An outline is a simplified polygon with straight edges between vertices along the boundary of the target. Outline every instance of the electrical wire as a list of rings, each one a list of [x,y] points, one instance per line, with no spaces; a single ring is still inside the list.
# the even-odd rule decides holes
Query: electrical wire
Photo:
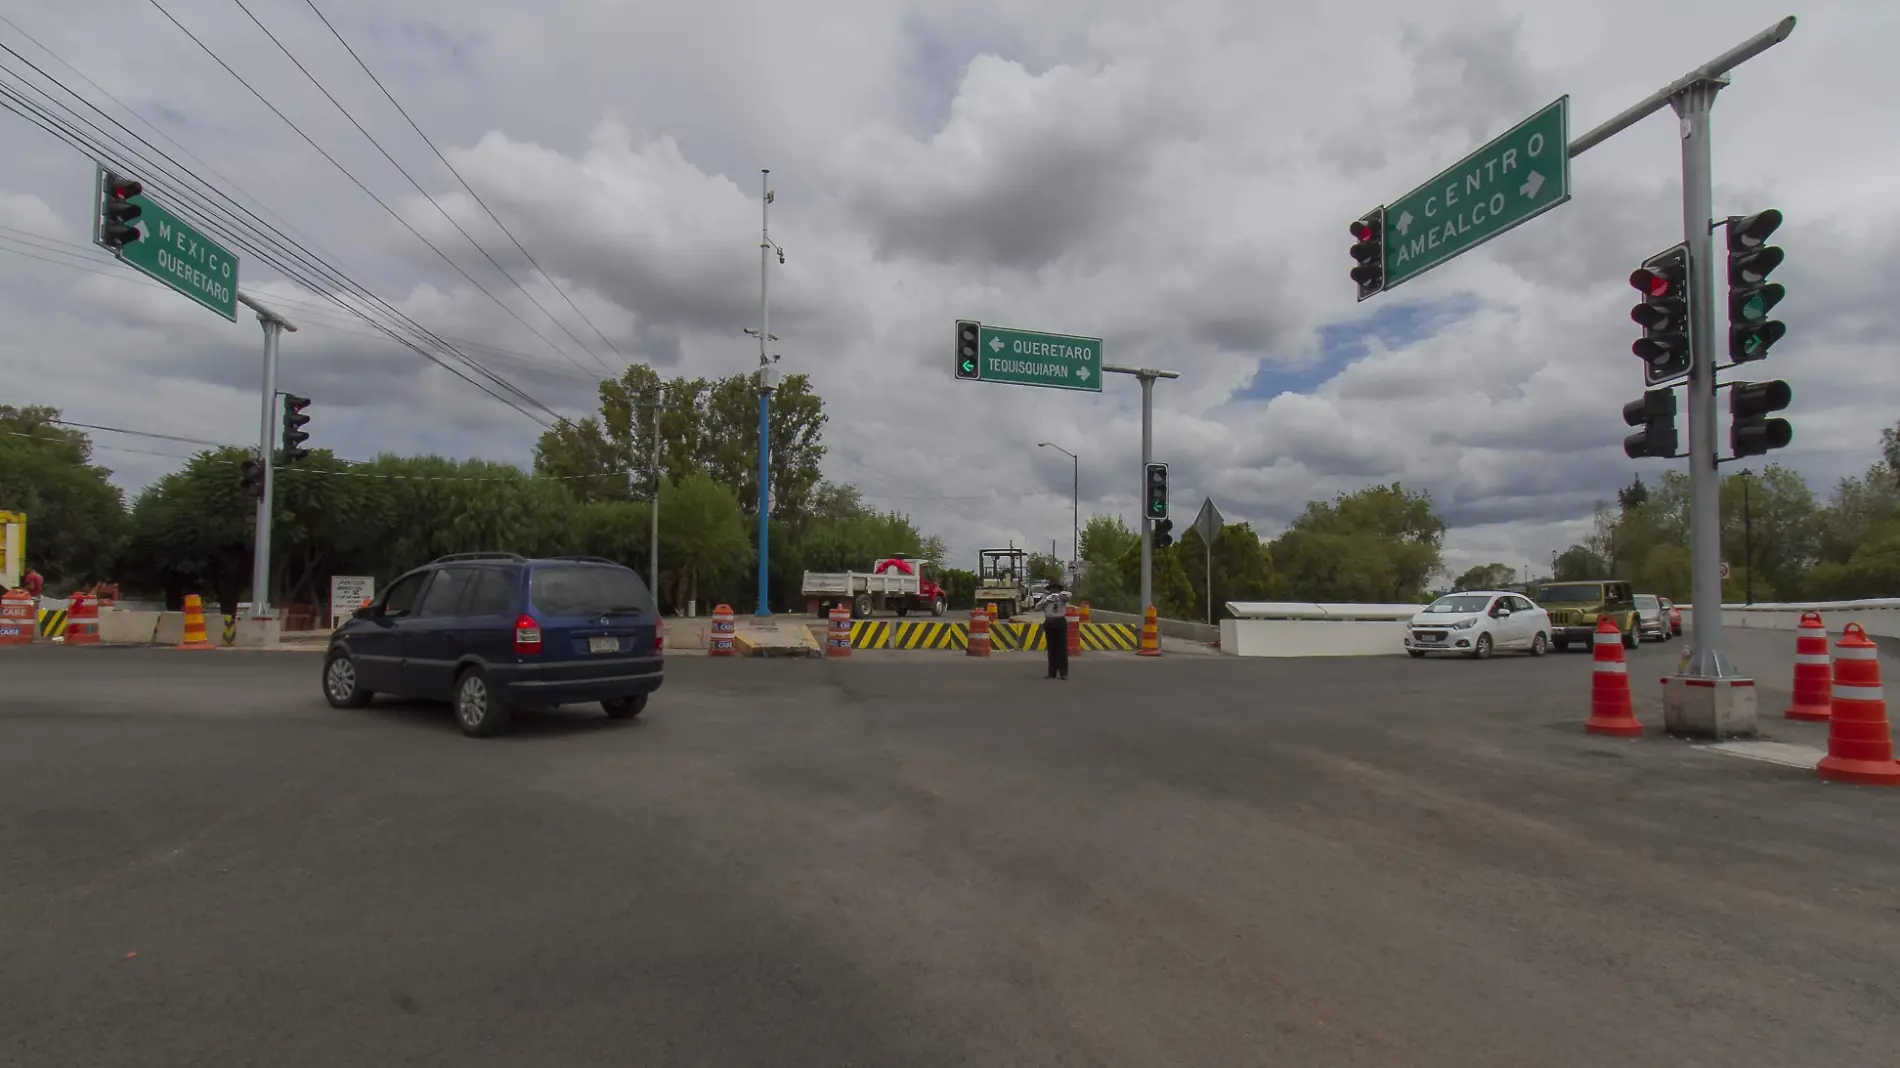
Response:
[[[314,0],[306,0],[307,5],[358,65],[464,189],[536,270],[622,362],[630,362],[614,343],[586,314],[505,225],[397,100],[380,79],[317,6]]]
[[[550,424],[511,399],[472,379],[343,299],[339,289],[367,305],[375,306],[431,344],[440,347],[507,392],[563,422],[565,418],[446,342],[330,265],[313,259],[308,250],[284,237],[242,205],[237,206],[259,224],[251,228],[216,200],[198,192],[175,174],[31,84],[17,72],[0,65],[0,70],[142,161],[171,180],[181,197],[198,203],[209,214],[223,214],[231,223],[206,222],[206,230],[250,253],[319,296],[328,299],[381,332],[546,427]],[[85,154],[109,160],[116,155],[97,137],[86,134],[69,121],[54,115],[44,106],[0,82],[0,104]],[[216,188],[85,98],[4,44],[0,48],[160,155],[215,194]],[[257,241],[248,240],[250,234],[261,234],[284,252],[280,255],[266,252]],[[311,281],[308,272],[331,276],[331,286]],[[301,261],[301,271],[286,264],[284,256]],[[118,169],[133,170],[118,161]]]
[[[241,0],[232,0],[251,21],[370,143],[492,266],[610,375],[613,370],[504,268],[381,144],[328,89]],[[462,269],[417,231],[410,229],[413,233],[466,278],[552,349],[579,368],[580,364]]]

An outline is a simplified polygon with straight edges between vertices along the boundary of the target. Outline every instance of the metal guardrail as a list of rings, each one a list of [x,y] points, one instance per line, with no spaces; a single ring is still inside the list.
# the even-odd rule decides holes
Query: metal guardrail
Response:
[[[1321,621],[1377,621],[1408,620],[1425,608],[1423,604],[1368,603],[1364,604],[1299,602],[1227,602],[1226,609],[1233,618],[1242,619]]]

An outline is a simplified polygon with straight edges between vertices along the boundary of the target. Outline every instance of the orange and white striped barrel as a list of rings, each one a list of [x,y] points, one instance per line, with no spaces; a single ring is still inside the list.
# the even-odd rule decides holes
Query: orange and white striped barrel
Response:
[[[989,657],[991,653],[991,634],[990,630],[991,618],[981,607],[972,610],[970,619],[966,655],[972,657]]]
[[[1831,660],[1829,656],[1826,630],[1819,612],[1807,611],[1802,614],[1797,632],[1796,651],[1791,703],[1785,713],[1787,719],[1804,721],[1825,721],[1830,718],[1832,697]]]
[[[1080,602],[1079,617],[1079,622],[1085,625],[1091,622],[1091,609],[1089,601],[1084,600]]]
[[[827,632],[826,655],[829,658],[849,657],[851,653],[851,611],[843,604],[833,606],[829,614]]]
[[[67,645],[84,645],[99,644],[97,599],[83,594],[75,594],[71,599],[64,638]]]
[[[1847,625],[1835,646],[1828,753],[1817,765],[1818,774],[1823,780],[1869,785],[1900,785],[1900,763],[1895,762],[1892,736],[1885,705],[1876,647],[1857,622]]]
[[[708,639],[708,655],[715,657],[730,657],[736,655],[735,642],[735,623],[733,609],[728,604],[719,604],[714,608]]]
[[[1612,619],[1603,617],[1593,637],[1594,658],[1592,681],[1591,713],[1586,722],[1586,732],[1615,736],[1639,736],[1644,732],[1640,722],[1634,717],[1631,693],[1624,654],[1622,633]]]

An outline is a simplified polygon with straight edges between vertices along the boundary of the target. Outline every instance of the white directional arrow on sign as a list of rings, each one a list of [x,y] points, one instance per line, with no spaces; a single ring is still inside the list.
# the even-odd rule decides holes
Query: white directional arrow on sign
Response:
[[[1407,235],[1414,220],[1413,216],[1407,211],[1400,216],[1396,223],[1396,227],[1399,233],[1403,236]]]
[[[1086,381],[1090,378],[1091,373],[1087,367],[1080,367],[1076,369],[1076,377],[1082,381]]]
[[[1520,191],[1526,198],[1535,198],[1546,180],[1540,172],[1532,170],[1526,182],[1520,187]]]
[[[989,345],[993,352],[1000,352],[1004,347],[1004,343],[998,338],[992,338]]]

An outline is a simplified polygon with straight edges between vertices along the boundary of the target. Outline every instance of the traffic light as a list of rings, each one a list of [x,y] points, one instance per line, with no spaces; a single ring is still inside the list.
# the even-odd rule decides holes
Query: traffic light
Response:
[[[1146,500],[1145,517],[1151,520],[1165,520],[1168,514],[1168,465],[1164,463],[1148,463],[1145,472]]]
[[[1671,387],[1646,392],[1642,399],[1623,406],[1623,418],[1627,425],[1642,428],[1624,439],[1624,451],[1629,458],[1638,459],[1647,457],[1668,458],[1677,455],[1678,435],[1674,420],[1678,410],[1675,392]]]
[[[1727,222],[1729,301],[1729,357],[1736,363],[1762,359],[1786,331],[1785,323],[1767,318],[1769,313],[1786,295],[1785,287],[1778,283],[1767,283],[1766,278],[1785,258],[1784,249],[1764,243],[1783,221],[1783,214],[1773,208],[1752,216],[1730,218]]]
[[[306,457],[309,451],[300,446],[311,436],[301,429],[311,418],[302,412],[311,403],[310,399],[285,393],[281,445],[285,464],[293,463]]]
[[[1155,522],[1152,537],[1152,546],[1156,549],[1164,549],[1169,547],[1175,542],[1171,533],[1173,525],[1171,519],[1161,519]]]
[[[139,241],[143,235],[132,223],[142,215],[140,206],[130,202],[130,198],[142,195],[142,184],[107,170],[103,174],[101,199],[99,207],[98,244],[116,253],[126,245]]]
[[[262,500],[264,491],[265,466],[259,459],[251,458],[241,462],[240,484],[245,494],[257,500]]]
[[[1689,374],[1691,362],[1689,314],[1689,258],[1686,244],[1680,244],[1647,259],[1630,277],[1630,283],[1641,295],[1641,302],[1631,309],[1630,318],[1643,328],[1643,336],[1632,344],[1632,352],[1644,361],[1645,385],[1653,387]]]
[[[1357,299],[1361,301],[1381,291],[1384,283],[1383,264],[1383,236],[1384,208],[1380,207],[1350,224],[1350,232],[1355,242],[1349,251],[1356,264],[1349,274],[1359,289]]]
[[[978,346],[980,323],[973,321],[957,321],[957,335],[955,377],[959,379],[980,379],[980,352]]]
[[[1730,401],[1732,419],[1730,443],[1732,453],[1735,458],[1760,455],[1785,447],[1792,441],[1792,428],[1786,419],[1768,418],[1768,414],[1785,409],[1792,400],[1791,388],[1784,382],[1777,380],[1757,383],[1738,382],[1731,388]]]

